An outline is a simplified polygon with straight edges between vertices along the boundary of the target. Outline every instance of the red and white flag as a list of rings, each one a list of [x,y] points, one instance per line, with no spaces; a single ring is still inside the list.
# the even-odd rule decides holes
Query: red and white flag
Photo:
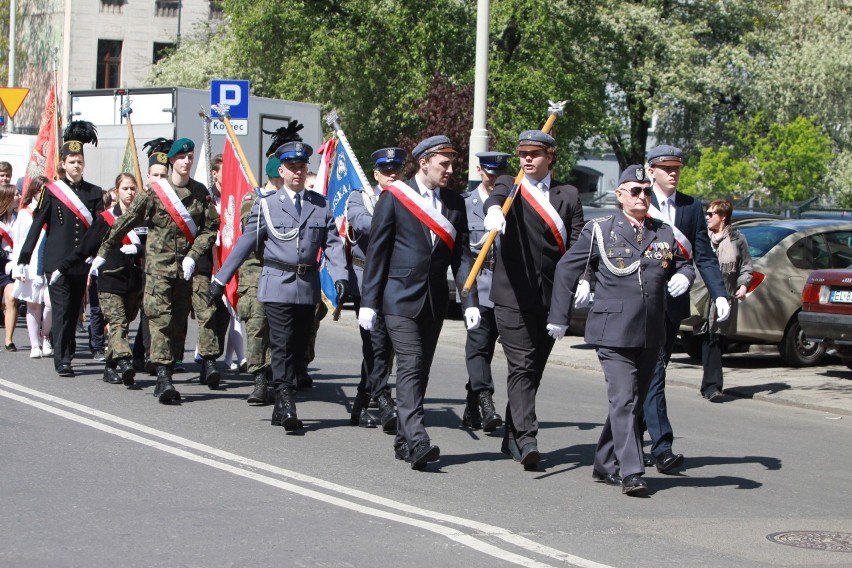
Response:
[[[220,231],[217,247],[217,257],[220,263],[224,263],[242,233],[240,218],[240,209],[243,198],[248,193],[254,191],[247,174],[244,170],[230,139],[226,138],[224,147],[221,174]],[[236,309],[237,303],[238,272],[225,286],[225,297],[231,306]]]
[[[44,176],[51,180],[56,178],[56,161],[58,150],[58,145],[56,115],[57,111],[55,93],[55,88],[51,87],[46,98],[45,106],[40,123],[39,130],[34,148],[27,166],[23,187],[24,192],[29,185],[31,179],[40,175]]]

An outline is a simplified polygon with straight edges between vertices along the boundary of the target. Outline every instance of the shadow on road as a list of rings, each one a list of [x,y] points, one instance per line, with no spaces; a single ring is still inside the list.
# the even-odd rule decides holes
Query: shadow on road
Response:
[[[754,397],[754,395],[762,393],[771,394],[790,389],[791,385],[784,383],[768,383],[764,384],[733,387],[724,389],[724,393],[733,397],[750,399]]]

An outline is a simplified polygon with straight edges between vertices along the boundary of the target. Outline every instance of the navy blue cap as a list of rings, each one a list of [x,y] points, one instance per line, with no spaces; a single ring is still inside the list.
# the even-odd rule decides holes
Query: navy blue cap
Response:
[[[377,150],[371,154],[371,158],[374,162],[375,169],[381,169],[398,167],[403,165],[406,159],[407,153],[404,149],[397,147],[390,147]]]
[[[279,146],[274,155],[282,162],[307,162],[313,151],[312,146],[300,141],[291,141]]]
[[[265,172],[268,178],[280,177],[279,169],[281,162],[279,159],[274,156],[270,156],[266,164],[265,168]]]
[[[644,166],[640,164],[632,164],[622,171],[617,186],[627,183],[650,183],[650,181],[646,174]]]
[[[527,130],[520,133],[518,141],[518,146],[526,146],[530,145],[534,146],[551,147],[555,146],[556,142],[554,138],[548,134],[545,133],[540,130]]]
[[[650,166],[661,165],[674,165],[683,166],[683,154],[681,149],[670,145],[657,145],[648,152],[647,161]]]
[[[456,150],[454,149],[450,140],[446,135],[437,135],[427,138],[416,145],[412,152],[412,155],[415,160],[419,160],[428,153],[447,153],[456,154]]]
[[[193,141],[187,138],[180,138],[175,141],[172,145],[170,150],[166,158],[171,159],[180,154],[187,153],[193,151],[195,146]]]
[[[499,152],[482,152],[474,154],[479,160],[479,166],[487,173],[493,175],[504,173],[509,168],[508,160],[511,156],[510,154]]]

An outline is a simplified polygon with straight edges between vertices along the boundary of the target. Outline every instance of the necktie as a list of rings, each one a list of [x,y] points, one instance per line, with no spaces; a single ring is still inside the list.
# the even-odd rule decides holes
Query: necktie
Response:
[[[438,210],[436,197],[434,191],[426,190],[423,194],[424,200],[431,203],[434,208]],[[432,244],[434,245],[436,237],[434,233],[430,231]]]
[[[301,216],[302,208],[301,197],[300,193],[296,193],[294,197],[294,204],[298,215]]]
[[[547,195],[548,189],[548,185],[543,182],[539,182],[537,185],[538,189],[545,195]]]
[[[670,200],[666,199],[663,203],[664,207],[663,211],[664,215],[669,225],[674,225],[674,215],[673,206]]]

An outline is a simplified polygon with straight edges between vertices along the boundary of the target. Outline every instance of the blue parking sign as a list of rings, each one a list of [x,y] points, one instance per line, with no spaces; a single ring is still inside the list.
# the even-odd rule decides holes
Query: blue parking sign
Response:
[[[232,119],[249,119],[249,80],[211,80],[211,107],[215,105],[224,104],[229,106],[229,112]],[[211,117],[218,117],[219,115],[216,111],[211,109]]]

